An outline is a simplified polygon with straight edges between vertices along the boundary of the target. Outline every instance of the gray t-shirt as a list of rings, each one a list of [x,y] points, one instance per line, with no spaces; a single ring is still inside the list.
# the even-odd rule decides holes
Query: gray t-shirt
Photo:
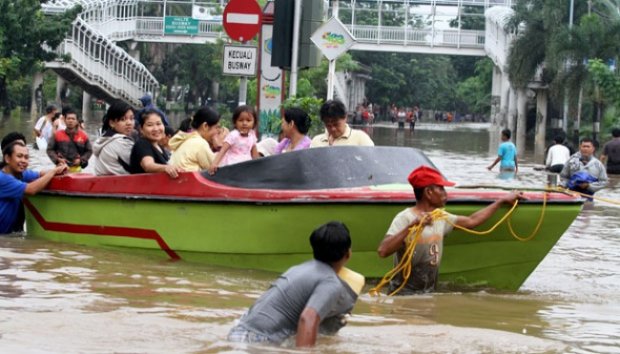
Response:
[[[241,319],[239,325],[249,330],[267,336],[271,342],[280,343],[296,332],[300,316],[306,307],[310,307],[316,311],[322,323],[336,316],[350,312],[356,300],[357,296],[349,286],[339,278],[330,265],[316,260],[312,260],[292,267],[279,277],[271,286],[256,302]]]

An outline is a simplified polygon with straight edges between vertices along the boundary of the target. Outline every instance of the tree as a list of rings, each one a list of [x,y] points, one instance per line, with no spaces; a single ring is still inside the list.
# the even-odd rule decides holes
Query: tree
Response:
[[[618,12],[619,1],[606,0],[574,1],[574,26],[569,29],[569,0],[559,0],[554,2],[541,0],[524,0],[516,3],[515,14],[509,24],[509,29],[515,32],[517,36],[510,49],[509,60],[509,74],[511,82],[517,87],[524,89],[539,68],[544,68],[543,77],[549,85],[551,94],[555,101],[563,101],[565,93],[568,97],[581,97],[582,90],[594,105],[592,117],[594,124],[600,120],[604,96],[598,85],[593,85],[586,64],[589,59],[600,58],[604,60],[617,57],[620,52],[620,16]]]
[[[49,48],[57,48],[65,37],[75,19],[81,10],[81,7],[77,6],[66,12],[54,15],[44,15],[40,5],[48,0],[21,0],[19,1],[0,1],[0,106],[4,107],[4,112],[7,113],[15,103],[8,94],[9,83],[32,74],[36,71],[41,69],[41,62],[54,60],[58,55]]]
[[[488,58],[484,58],[476,63],[476,76],[472,76],[457,84],[457,96],[459,103],[462,103],[462,111],[477,114],[485,115],[490,112],[493,62]]]

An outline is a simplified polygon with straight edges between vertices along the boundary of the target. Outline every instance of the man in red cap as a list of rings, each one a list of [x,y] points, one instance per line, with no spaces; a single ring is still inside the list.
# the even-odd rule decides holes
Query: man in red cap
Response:
[[[468,216],[462,216],[446,213],[448,218],[432,221],[428,214],[438,208],[443,208],[447,201],[447,194],[444,187],[449,186],[454,186],[455,183],[448,181],[436,170],[427,166],[421,166],[410,173],[408,180],[413,188],[416,199],[416,205],[400,212],[393,220],[385,236],[378,249],[379,256],[383,258],[395,253],[394,264],[398,265],[406,248],[409,229],[415,225],[420,223],[425,226],[417,242],[412,260],[412,270],[407,282],[398,294],[404,295],[434,291],[436,287],[443,248],[443,237],[452,230],[454,224],[467,228],[474,228],[489,219],[500,207],[504,203],[514,204],[516,200],[522,197],[522,193],[511,192],[488,206]],[[401,274],[397,274],[390,283],[388,294],[401,287],[404,280]]]

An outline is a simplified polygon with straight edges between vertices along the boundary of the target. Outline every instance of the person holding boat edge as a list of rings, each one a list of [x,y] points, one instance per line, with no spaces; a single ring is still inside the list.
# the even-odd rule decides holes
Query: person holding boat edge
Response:
[[[579,151],[571,156],[564,166],[560,174],[561,180],[561,185],[571,190],[587,195],[592,195],[606,186],[608,182],[608,178],[605,167],[594,155],[595,147],[593,140],[588,138],[583,138],[580,143]]]
[[[11,141],[7,139],[3,139],[2,150],[3,159],[0,167],[2,171],[0,174],[0,234],[23,231],[23,225],[24,221],[21,201],[24,195],[34,195],[44,189],[54,176],[64,173],[67,169],[67,165],[63,163],[58,164],[54,169],[47,171],[37,172],[27,169],[29,164],[29,156],[28,149],[25,144],[25,138],[20,138],[17,134],[11,133],[15,140]]]
[[[443,239],[453,228],[453,224],[468,228],[474,228],[483,223],[493,215],[500,207],[504,203],[514,204],[516,200],[522,198],[522,193],[513,192],[504,196],[488,206],[468,216],[455,215],[448,213],[446,218],[433,221],[428,215],[436,209],[445,207],[447,200],[447,195],[444,186],[454,186],[454,182],[447,181],[437,170],[427,166],[421,166],[412,171],[408,177],[408,181],[412,185],[416,200],[416,205],[400,212],[393,220],[384,238],[377,249],[380,257],[384,258],[393,254],[395,267],[400,262],[408,243],[409,229],[420,223],[424,227],[415,247],[412,263],[412,271],[405,284],[402,274],[397,274],[389,283],[389,293],[391,294],[403,285],[402,289],[396,294],[403,295],[431,292],[436,289],[443,248]]]
[[[148,110],[143,113],[139,122],[141,136],[132,147],[130,158],[130,174],[164,172],[172,178],[178,178],[178,174],[184,170],[178,166],[168,165],[169,156],[165,150],[160,146],[160,142],[165,133],[163,117],[156,111],[152,110]]]
[[[239,322],[228,334],[228,340],[235,342],[281,344],[289,337],[296,334],[296,346],[301,347],[309,347],[315,344],[318,333],[333,334],[346,324],[344,316],[351,311],[363,284],[363,280],[347,283],[342,274],[344,270],[356,274],[344,268],[351,255],[351,240],[348,228],[340,222],[333,221],[319,227],[312,232],[310,238],[314,259],[290,268],[282,274],[242,317]]]

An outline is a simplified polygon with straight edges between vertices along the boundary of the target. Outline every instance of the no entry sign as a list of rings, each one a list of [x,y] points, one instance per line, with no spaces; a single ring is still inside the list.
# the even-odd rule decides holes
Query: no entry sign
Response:
[[[230,38],[236,41],[242,42],[250,40],[257,34],[261,27],[262,11],[256,0],[231,0],[224,9],[223,18],[223,27]]]

